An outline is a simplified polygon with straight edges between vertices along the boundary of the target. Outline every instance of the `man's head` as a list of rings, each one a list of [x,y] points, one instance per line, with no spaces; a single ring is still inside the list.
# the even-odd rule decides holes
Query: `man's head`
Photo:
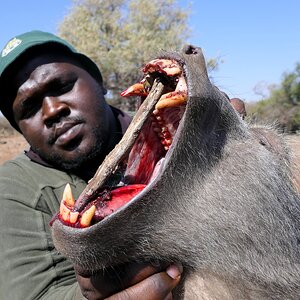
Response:
[[[102,76],[96,65],[87,57],[79,53],[66,42],[50,34],[37,31],[21,35],[8,44],[1,53],[0,62],[0,108],[11,124],[23,134],[35,152],[48,162],[61,168],[75,170],[82,168],[83,164],[96,159],[102,159],[113,146],[115,142],[116,121],[110,108],[104,100],[105,89],[102,84]]]

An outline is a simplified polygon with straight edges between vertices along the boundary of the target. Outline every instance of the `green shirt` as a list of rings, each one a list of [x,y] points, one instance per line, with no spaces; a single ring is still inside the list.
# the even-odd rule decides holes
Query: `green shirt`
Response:
[[[14,160],[9,161],[0,167],[0,257],[0,299],[16,300],[35,299],[84,299],[80,292],[71,262],[64,258],[55,248],[53,244],[49,223],[54,214],[58,211],[64,188],[66,183],[70,183],[74,197],[77,198],[86,185],[84,181],[78,177],[31,161],[26,155],[22,154]]]

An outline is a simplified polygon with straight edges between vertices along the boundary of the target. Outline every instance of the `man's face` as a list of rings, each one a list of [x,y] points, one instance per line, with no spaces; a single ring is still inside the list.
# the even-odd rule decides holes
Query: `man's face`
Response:
[[[84,164],[101,157],[101,160],[111,149],[116,140],[114,134],[116,130],[115,119],[110,108],[104,100],[102,86],[86,71],[71,60],[59,55],[48,56],[44,54],[29,60],[19,68],[13,78],[13,82],[16,92],[16,96],[13,102],[13,112],[15,120],[21,131],[33,150],[50,163],[61,168],[74,170],[82,168]]]

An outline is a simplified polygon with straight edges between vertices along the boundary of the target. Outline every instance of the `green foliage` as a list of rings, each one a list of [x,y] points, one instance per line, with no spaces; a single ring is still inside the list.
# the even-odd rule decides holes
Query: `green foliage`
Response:
[[[273,87],[270,91],[270,97],[257,103],[254,107],[252,107],[250,112],[256,120],[267,122],[276,122],[284,131],[289,132],[296,132],[300,130],[300,63],[297,63],[294,71],[290,72],[285,72],[282,76],[282,80],[279,86]]]
[[[89,56],[97,63],[101,70],[106,86],[109,91],[107,98],[113,104],[127,110],[132,110],[133,103],[119,97],[120,92],[135,82],[139,80],[142,74],[139,69],[144,63],[153,58],[161,48],[167,50],[180,48],[188,36],[189,30],[187,23],[188,12],[183,10],[176,6],[174,0],[168,0],[164,1],[156,0],[79,0],[73,0],[73,5],[69,13],[64,19],[59,26],[59,35],[70,42],[81,51]]]

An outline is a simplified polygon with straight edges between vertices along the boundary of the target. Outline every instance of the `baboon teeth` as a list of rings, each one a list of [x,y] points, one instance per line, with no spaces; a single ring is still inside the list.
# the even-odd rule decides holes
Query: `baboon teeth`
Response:
[[[79,213],[77,212],[73,212],[72,210],[74,206],[75,202],[75,200],[72,193],[70,184],[68,183],[65,187],[62,198],[60,206],[60,216],[62,220],[66,222],[71,224],[75,224],[77,222],[79,215]]]
[[[156,105],[155,109],[161,109],[165,107],[173,107],[184,104],[187,100],[187,87],[186,82],[181,69],[177,62],[173,60],[163,59],[156,59],[151,61],[143,67],[143,72],[146,74],[142,81],[131,86],[121,93],[121,96],[125,97],[134,96],[142,96],[146,97],[150,88],[151,82],[153,82],[153,73],[157,72],[165,75],[171,77],[176,77],[177,84],[176,85],[175,91],[162,95],[159,101]]]
[[[63,221],[68,222],[70,221],[70,209],[64,204],[64,200],[62,200],[60,204],[60,217],[61,217]]]
[[[83,213],[81,219],[80,218],[80,223],[81,227],[89,227],[91,224],[92,219],[94,216],[96,211],[96,207],[97,206],[93,205]]]
[[[176,107],[185,104],[187,101],[187,94],[183,92],[179,92],[175,91],[162,95],[162,96],[158,102],[155,107],[156,110],[159,110],[165,108],[172,107]]]
[[[70,222],[71,224],[75,224],[77,221],[79,216],[79,212],[76,212],[70,211]]]
[[[133,85],[120,94],[125,97],[135,95],[146,96],[154,77],[159,73],[169,77],[173,77],[172,82],[177,85],[173,91],[163,94],[155,106],[152,115],[152,128],[159,138],[165,150],[168,150],[172,143],[172,136],[170,133],[165,121],[163,119],[163,109],[170,108],[174,108],[185,105],[188,99],[187,90],[187,85],[182,70],[177,61],[169,59],[155,59],[146,64],[142,71],[146,74],[142,81]]]
[[[136,96],[145,96],[145,98],[148,94],[148,93],[145,88],[144,84],[141,82],[139,83],[137,83],[131,86],[121,93],[122,98],[123,97]]]
[[[68,183],[65,187],[62,198],[62,201],[64,201],[66,205],[67,206],[71,208],[73,208],[75,203],[75,200],[72,193],[70,184]]]
[[[143,69],[143,72],[146,73],[151,73],[158,72],[164,74],[168,76],[173,76],[180,75],[182,72],[180,67],[176,61],[175,60],[163,59],[155,59],[147,63]]]

